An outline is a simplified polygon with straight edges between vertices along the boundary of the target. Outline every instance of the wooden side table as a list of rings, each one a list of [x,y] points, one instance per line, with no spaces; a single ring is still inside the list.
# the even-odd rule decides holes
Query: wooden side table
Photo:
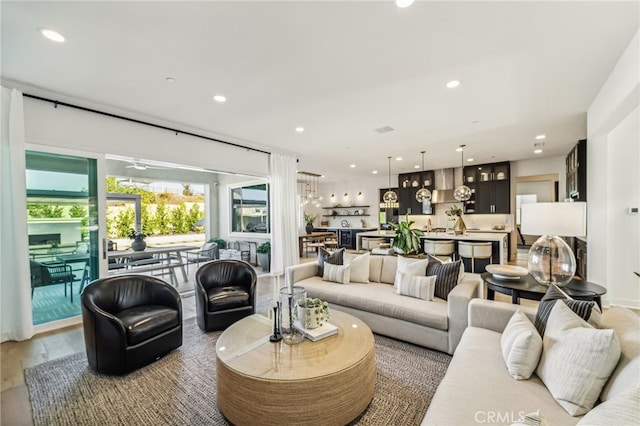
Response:
[[[529,274],[516,280],[512,279],[504,279],[495,277],[490,273],[486,272],[481,274],[481,277],[487,285],[487,299],[494,300],[496,291],[503,294],[511,295],[513,304],[519,304],[519,298],[540,301],[549,288],[539,283]],[[560,287],[563,291],[576,300],[594,300],[602,310],[601,298],[607,291],[604,287],[587,281],[572,279],[566,286]]]

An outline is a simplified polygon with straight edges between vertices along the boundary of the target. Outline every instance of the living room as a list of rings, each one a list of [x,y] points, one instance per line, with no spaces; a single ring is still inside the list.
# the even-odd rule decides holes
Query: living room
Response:
[[[372,208],[366,226],[378,228],[379,190],[397,186],[398,175],[416,170],[456,169],[455,187],[459,181],[461,160],[457,147],[465,143],[465,166],[509,160],[513,179],[557,173],[559,200],[564,200],[564,159],[578,140],[587,139],[587,213],[589,281],[607,288],[602,305],[640,308],[640,288],[633,272],[640,270],[638,215],[628,210],[637,207],[640,196],[638,172],[638,2],[511,3],[507,2],[419,2],[400,10],[391,2],[327,3],[323,2],[146,4],[2,2],[2,87],[22,92],[26,150],[92,158],[104,169],[107,154],[152,160],[275,181],[269,153],[283,154],[297,161],[297,169],[322,174],[318,188],[328,206],[330,194],[349,195],[354,206],[358,192]],[[291,214],[295,229],[271,227],[272,255],[281,263],[272,269],[274,278],[297,260],[297,234],[302,231],[301,215]],[[29,318],[6,318],[23,295],[8,284],[16,277],[2,274],[3,342],[16,330],[9,327]],[[2,227],[2,271],[10,260],[5,253],[22,253],[27,235],[10,238]],[[52,27],[68,38],[63,44],[44,39],[37,30]],[[3,371],[27,367],[11,362],[3,344]],[[152,123],[177,132],[118,119],[115,115]],[[539,134],[545,134],[541,154],[533,154]],[[3,218],[9,218],[10,198],[2,202]],[[226,219],[215,219],[221,234],[226,233]],[[453,78],[461,81],[457,89],[444,87]],[[210,98],[220,93],[229,99],[224,103]],[[225,58],[217,68],[213,52]],[[3,423],[7,388],[3,381]],[[381,134],[373,130],[386,126],[394,129]],[[425,164],[420,166],[420,152],[425,150]],[[58,101],[52,104],[27,95]],[[243,82],[231,78],[242,71]],[[109,113],[111,117],[93,113],[88,109]],[[107,271],[106,261],[101,261],[101,274]],[[63,106],[65,102],[88,110]]]

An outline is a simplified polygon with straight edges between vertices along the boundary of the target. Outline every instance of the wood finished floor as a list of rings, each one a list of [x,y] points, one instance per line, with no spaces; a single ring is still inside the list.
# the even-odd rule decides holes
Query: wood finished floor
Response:
[[[81,325],[77,325],[58,330],[40,334],[27,341],[19,342],[5,342],[0,345],[0,362],[1,366],[0,375],[1,381],[0,406],[0,425],[12,426],[33,425],[31,407],[27,388],[25,383],[23,370],[42,363],[84,351],[84,339]],[[195,303],[193,297],[183,297],[183,304],[184,319],[195,315]],[[268,286],[272,289],[276,285],[275,280],[268,276],[258,278],[258,286]],[[516,259],[510,263],[526,267],[526,253],[518,255]],[[497,293],[496,300],[510,304],[510,297]],[[537,302],[522,300],[525,305],[537,306]],[[315,261],[315,258],[300,258],[301,262]]]

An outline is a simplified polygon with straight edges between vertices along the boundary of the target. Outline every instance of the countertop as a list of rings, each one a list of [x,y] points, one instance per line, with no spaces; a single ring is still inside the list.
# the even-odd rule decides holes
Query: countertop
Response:
[[[366,231],[373,231],[377,230],[377,228],[371,227],[364,228],[360,227],[314,227],[314,230],[332,230],[330,231],[337,230],[347,230]]]
[[[477,241],[502,241],[509,233],[504,231],[499,232],[495,231],[496,232],[478,232],[468,233],[461,235],[456,235],[444,232],[433,232],[427,233],[425,232],[422,238],[429,239],[449,239],[454,240]],[[392,231],[384,231],[374,230],[376,231],[362,232],[357,235],[360,237],[385,237],[390,238],[396,234]]]

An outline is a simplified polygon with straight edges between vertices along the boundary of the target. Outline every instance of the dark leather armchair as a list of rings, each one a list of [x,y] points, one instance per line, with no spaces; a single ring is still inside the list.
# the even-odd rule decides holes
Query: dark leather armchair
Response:
[[[204,331],[219,330],[224,329],[236,321],[254,313],[256,300],[255,295],[257,276],[252,266],[246,262],[239,260],[223,259],[210,262],[202,266],[196,271],[195,282],[195,295],[198,326]]]
[[[182,345],[182,307],[179,294],[171,285],[158,278],[145,275],[121,275],[95,280],[86,287],[81,295],[84,336],[88,362],[91,368],[100,373],[109,374],[125,374],[150,363]]]

